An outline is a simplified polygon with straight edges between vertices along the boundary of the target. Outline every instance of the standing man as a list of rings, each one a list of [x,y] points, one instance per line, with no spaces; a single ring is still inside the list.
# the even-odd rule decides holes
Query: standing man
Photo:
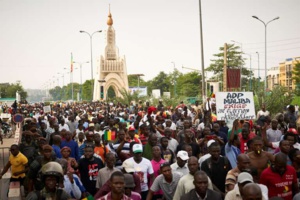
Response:
[[[11,153],[9,157],[9,160],[4,168],[0,174],[0,179],[1,179],[3,175],[7,172],[10,167],[11,167],[11,173],[12,175],[10,179],[10,182],[15,182],[20,181],[20,184],[23,185],[23,182],[25,178],[25,174],[28,170],[28,160],[19,150],[19,149],[18,145],[14,144],[12,146],[11,144],[10,151]]]
[[[177,186],[176,191],[174,195],[174,200],[180,200],[181,197],[191,191],[195,187],[193,183],[195,174],[198,170],[199,166],[198,161],[196,157],[193,156],[189,158],[188,163],[189,172],[188,174],[183,176],[179,181]],[[212,185],[210,180],[208,177],[208,186],[211,190],[212,189]]]
[[[257,176],[253,176],[255,182],[257,182],[258,181],[263,170],[267,168],[269,163],[271,163],[275,160],[274,159],[273,155],[268,152],[263,151],[263,143],[262,139],[258,136],[252,139],[253,152],[248,153],[249,159],[250,157],[251,168],[257,170]]]
[[[186,194],[182,196],[181,196],[180,200],[187,200],[202,199],[222,200],[222,198],[220,194],[210,189],[208,189],[208,177],[205,172],[201,171],[197,171],[194,176],[194,182],[193,180],[194,187],[191,191]]]
[[[165,136],[168,140],[168,148],[174,152],[172,153],[175,153],[178,145],[178,141],[173,138],[172,137],[172,130],[169,128],[165,128],[164,133]]]
[[[94,147],[90,145],[86,145],[84,151],[84,158],[81,158],[78,162],[78,167],[81,179],[82,182],[88,192],[94,196],[95,195],[97,191],[96,186],[96,182],[99,170],[104,167],[104,165],[101,159],[93,156],[94,152]]]
[[[172,171],[175,172],[183,174],[181,175],[183,176],[189,173],[189,170],[187,165],[187,161],[189,158],[188,153],[185,151],[179,151],[177,154],[177,161],[171,165]]]
[[[229,171],[228,172],[227,174],[225,183],[226,187],[226,192],[228,192],[234,189],[236,182],[237,184],[238,175],[242,172],[250,172],[250,160],[248,155],[246,154],[240,154],[237,158],[237,166]]]
[[[269,193],[269,198],[274,197],[281,197],[285,200],[292,200],[293,196],[299,192],[297,176],[296,172],[294,168],[286,164],[287,163],[287,159],[286,155],[282,153],[278,153],[275,157],[275,161],[274,164],[269,167],[262,172],[260,179],[260,183],[266,185],[268,188]]]
[[[124,161],[134,162],[134,168],[135,172],[134,173],[138,175],[140,179],[141,189],[141,195],[143,200],[146,200],[149,188],[148,187],[148,175],[150,175],[150,182],[153,182],[154,178],[154,172],[151,163],[148,159],[142,157],[143,147],[141,144],[134,144],[132,148],[133,157],[130,158]]]
[[[106,167],[103,168],[99,170],[96,182],[96,188],[101,188],[109,179],[112,173],[114,173],[116,171],[120,171],[120,170],[114,167],[116,161],[115,156],[113,153],[107,153],[106,156]]]
[[[112,174],[110,178],[111,184],[111,192],[104,196],[99,198],[98,200],[130,200],[132,199],[124,194],[125,188],[125,178],[123,173],[119,171],[117,171]]]
[[[223,132],[220,131],[220,125],[218,123],[214,123],[213,126],[212,136],[213,135],[217,137],[213,138],[218,142],[219,142],[219,143],[221,147],[221,155],[223,155],[224,157],[225,153],[224,149],[226,142],[227,144],[227,135]]]
[[[72,138],[72,133],[70,131],[66,131],[68,132],[65,132],[65,141],[64,139],[61,143],[61,148],[62,148],[66,146],[70,148],[71,150],[70,158],[71,157],[75,159],[75,160],[79,160],[79,150],[78,145]]]
[[[223,196],[225,193],[225,184],[226,176],[229,170],[231,170],[231,166],[229,161],[226,157],[222,157],[220,156],[221,150],[219,143],[215,142],[210,145],[209,150],[211,157],[206,160],[202,163],[201,170],[203,170],[211,179],[214,186],[214,190],[223,193]]]
[[[164,195],[164,198],[167,200],[172,200],[175,192],[176,190],[177,185],[179,181],[182,176],[178,173],[174,172],[173,173],[169,163],[164,163],[160,165],[160,174],[161,175],[157,176],[152,185],[147,196],[147,200],[152,200],[153,196],[154,193],[160,190],[162,190]]]
[[[279,142],[281,139],[282,134],[281,130],[278,129],[278,121],[275,119],[274,118],[271,122],[271,128],[268,129],[266,133],[267,138],[268,142]],[[274,153],[274,149],[270,148],[269,147],[268,152],[269,152],[273,154]]]

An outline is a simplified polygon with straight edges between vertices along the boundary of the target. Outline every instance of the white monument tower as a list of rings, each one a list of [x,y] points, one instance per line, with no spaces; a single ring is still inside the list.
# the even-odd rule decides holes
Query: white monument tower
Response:
[[[122,96],[120,91],[124,90],[128,91],[128,81],[126,63],[125,56],[119,58],[119,51],[115,41],[115,31],[113,27],[113,21],[112,16],[109,9],[109,13],[107,22],[108,28],[106,34],[106,45],[105,49],[104,56],[101,55],[100,62],[100,66],[97,67],[97,73],[95,79],[94,87],[93,100],[98,100],[107,98],[107,91],[111,86],[117,97]]]

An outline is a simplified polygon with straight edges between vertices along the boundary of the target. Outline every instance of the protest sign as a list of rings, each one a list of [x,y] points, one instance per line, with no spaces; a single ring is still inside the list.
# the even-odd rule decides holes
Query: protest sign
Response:
[[[216,93],[216,107],[217,119],[219,120],[232,121],[236,119],[252,120],[256,118],[254,105],[253,94],[252,92],[220,92]]]
[[[49,104],[48,106],[45,106],[43,107],[44,113],[50,113],[51,112],[51,108]]]

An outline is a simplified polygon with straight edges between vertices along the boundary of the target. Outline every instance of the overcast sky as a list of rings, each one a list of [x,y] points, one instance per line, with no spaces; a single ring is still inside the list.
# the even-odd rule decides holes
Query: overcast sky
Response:
[[[88,35],[79,33],[79,29],[91,33],[98,30],[107,30],[106,22],[110,3],[114,22],[113,26],[116,32],[116,41],[120,54],[126,57],[128,74],[139,73],[145,74],[144,80],[148,80],[154,77],[161,71],[168,73],[173,70],[173,61],[178,70],[185,73],[190,71],[182,68],[182,66],[201,69],[199,22],[199,1],[195,0],[65,0],[0,0],[0,82],[7,82],[14,83],[19,79],[25,88],[38,89],[46,89],[55,79],[55,86],[59,77],[59,85],[62,86],[63,82],[61,74],[70,70],[70,54],[73,53],[73,60],[79,62],[90,61],[90,41]],[[300,0],[202,0],[204,48],[205,66],[209,65],[214,53],[218,52],[219,47],[234,40],[242,43],[244,53],[252,54],[252,68],[257,68],[258,61],[256,51],[260,53],[260,67],[264,68],[264,25],[250,16],[255,15],[264,21],[268,21],[278,16],[281,18],[268,24],[268,68],[276,66],[287,58],[300,56],[300,18],[299,14]],[[93,50],[94,72],[105,47],[105,33],[96,33],[93,37]],[[91,64],[83,64],[83,81],[91,78]],[[74,72],[74,82],[80,82],[80,72],[77,68]],[[64,83],[70,83],[69,75],[65,75]]]

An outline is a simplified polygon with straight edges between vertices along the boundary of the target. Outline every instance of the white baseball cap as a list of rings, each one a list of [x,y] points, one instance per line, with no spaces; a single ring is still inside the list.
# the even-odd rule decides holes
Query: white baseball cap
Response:
[[[178,151],[177,156],[178,157],[179,157],[183,160],[188,160],[189,158],[188,153],[186,151],[180,150],[182,151]]]
[[[210,147],[211,144],[215,142],[216,142],[216,141],[212,139],[213,140],[209,140],[207,143],[207,148]]]
[[[133,151],[132,149],[133,153],[142,153],[143,151],[143,146],[140,144],[134,144],[133,147]]]
[[[123,169],[128,173],[130,173],[135,172],[134,165],[134,163],[129,160],[125,160],[122,165]]]
[[[246,172],[243,172],[239,174],[237,180],[238,183],[242,183],[249,182],[253,183],[254,182],[253,179],[252,175]]]

